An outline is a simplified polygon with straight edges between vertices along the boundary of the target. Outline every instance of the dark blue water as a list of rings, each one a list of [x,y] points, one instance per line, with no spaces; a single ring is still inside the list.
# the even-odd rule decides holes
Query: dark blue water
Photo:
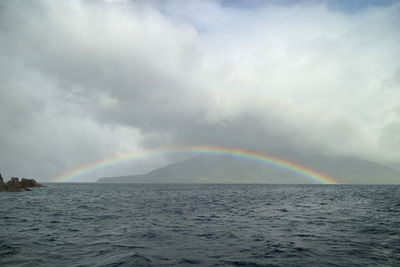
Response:
[[[0,266],[170,266],[174,265],[266,266],[400,266],[400,186],[340,185],[156,185],[66,184],[48,184],[47,188],[36,188],[31,192],[14,192],[0,193]]]

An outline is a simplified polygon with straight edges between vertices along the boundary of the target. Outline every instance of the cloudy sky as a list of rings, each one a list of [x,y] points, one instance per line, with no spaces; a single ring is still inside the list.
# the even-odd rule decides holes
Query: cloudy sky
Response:
[[[145,151],[171,145],[216,145],[243,148],[272,153],[307,151],[315,153],[349,155],[386,164],[396,168],[400,163],[400,1],[293,0],[247,1],[208,0],[134,1],[73,0],[69,1],[40,0],[36,1],[0,1],[0,170],[4,176],[36,177],[44,182],[69,170],[116,154]],[[75,181],[92,181],[101,176],[141,173],[167,163],[171,159],[161,158],[126,163],[78,178]]]

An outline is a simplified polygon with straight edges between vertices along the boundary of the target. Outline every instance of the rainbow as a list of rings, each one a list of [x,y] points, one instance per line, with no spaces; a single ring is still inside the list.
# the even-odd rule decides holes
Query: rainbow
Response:
[[[263,153],[259,153],[253,151],[235,148],[211,146],[183,146],[179,147],[167,148],[138,153],[131,153],[121,154],[85,165],[79,167],[68,171],[50,180],[53,182],[67,182],[71,179],[98,169],[103,168],[130,160],[148,157],[152,157],[171,154],[193,153],[196,154],[223,155],[235,157],[243,159],[252,160],[278,167],[300,175],[310,180],[311,182],[323,184],[338,184],[339,182],[325,174],[316,171],[307,167],[287,160]]]

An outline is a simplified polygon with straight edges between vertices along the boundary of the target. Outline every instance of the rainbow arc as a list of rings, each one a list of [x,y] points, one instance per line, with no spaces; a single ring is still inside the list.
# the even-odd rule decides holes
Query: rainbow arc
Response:
[[[222,147],[214,146],[181,146],[179,147],[166,148],[139,153],[130,153],[118,155],[88,164],[80,166],[74,169],[68,171],[52,179],[53,182],[66,182],[71,179],[98,169],[105,168],[120,163],[131,160],[149,157],[153,157],[171,154],[176,154],[189,153],[198,154],[221,155],[256,161],[264,164],[268,164],[300,175],[315,183],[326,184],[338,184],[339,182],[333,178],[310,168],[288,160],[271,155],[237,148]]]

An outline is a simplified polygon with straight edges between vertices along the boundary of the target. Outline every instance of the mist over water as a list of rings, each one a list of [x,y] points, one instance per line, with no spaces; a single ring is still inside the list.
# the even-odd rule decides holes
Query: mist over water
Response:
[[[34,189],[28,193],[0,193],[0,266],[168,266],[197,264],[201,265],[258,266],[397,266],[400,262],[400,185],[223,185],[207,184],[175,185],[155,184],[48,184],[47,188]]]

